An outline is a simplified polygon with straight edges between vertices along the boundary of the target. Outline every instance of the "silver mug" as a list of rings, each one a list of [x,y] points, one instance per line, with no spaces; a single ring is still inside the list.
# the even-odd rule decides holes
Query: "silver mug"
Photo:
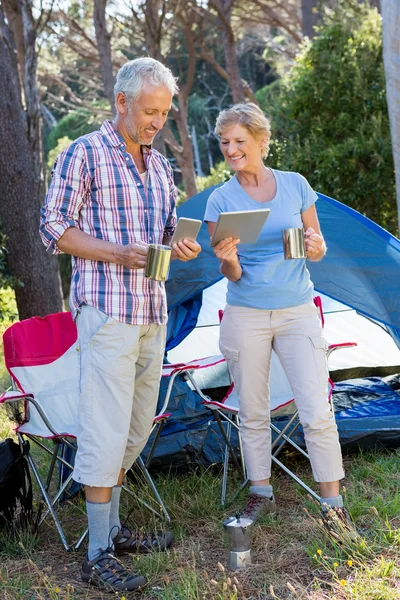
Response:
[[[149,244],[145,269],[145,277],[158,281],[164,281],[168,278],[171,253],[172,250],[170,246],[159,244]]]
[[[306,258],[306,253],[304,232],[304,228],[291,228],[289,229],[283,230],[282,235],[283,233],[284,257],[286,259],[299,259]]]

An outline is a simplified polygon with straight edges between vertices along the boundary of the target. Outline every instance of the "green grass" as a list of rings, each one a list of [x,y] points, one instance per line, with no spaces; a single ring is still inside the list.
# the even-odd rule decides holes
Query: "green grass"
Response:
[[[145,574],[150,584],[139,596],[141,600],[266,600],[270,598],[323,600],[330,598],[340,600],[395,600],[400,598],[400,520],[394,497],[398,483],[397,465],[400,457],[399,451],[360,452],[345,459],[347,474],[345,497],[348,506],[358,527],[364,534],[361,542],[342,544],[327,534],[319,522],[319,513],[315,504],[285,476],[278,472],[273,473],[277,494],[278,514],[264,517],[255,529],[253,544],[253,565],[242,572],[231,573],[226,570],[226,549],[222,523],[225,517],[236,512],[243,501],[243,494],[227,511],[219,507],[221,477],[217,469],[201,469],[182,475],[159,475],[157,484],[170,512],[175,540],[173,548],[165,553],[143,556],[128,556],[124,562],[137,572]],[[83,585],[79,580],[79,569],[84,556],[84,549],[77,554],[68,554],[63,551],[53,524],[49,521],[42,526],[37,538],[5,539],[0,536],[0,600],[40,600],[56,598],[60,600],[101,600],[110,596]],[[61,509],[62,522],[71,540],[77,539],[85,527],[84,504],[81,498]],[[124,515],[131,513],[127,524],[162,529],[166,525],[159,522],[134,499],[124,494],[122,506]],[[308,475],[308,464],[297,458],[295,466],[301,477]],[[137,496],[150,500],[147,490],[136,484]]]
[[[253,564],[242,572],[231,573],[226,570],[227,554],[222,523],[225,518],[236,513],[244,501],[244,491],[226,511],[219,507],[221,476],[219,468],[197,469],[185,474],[170,474],[157,476],[157,485],[171,516],[175,542],[172,549],[164,553],[126,557],[124,562],[148,578],[149,584],[137,597],[141,600],[243,600],[295,599],[324,600],[400,600],[400,451],[357,452],[345,458],[346,474],[344,495],[346,504],[362,536],[361,542],[348,541],[344,544],[326,533],[320,523],[318,506],[285,475],[276,470],[273,475],[278,510],[277,514],[263,517],[255,528],[253,543]],[[65,553],[54,525],[48,518],[36,536],[23,532],[15,536],[0,533],[0,600],[104,600],[111,595],[85,586],[80,582],[80,567],[84,557],[85,547],[78,553]],[[122,511],[128,525],[160,529],[166,527],[138,502],[139,497],[151,503],[151,496],[140,479],[130,487],[137,493],[135,498],[123,494]],[[70,541],[76,541],[86,526],[85,507],[83,498],[78,498],[60,509],[62,523]],[[315,488],[308,463],[292,452],[284,457],[305,481]],[[4,407],[0,407],[0,439],[7,437],[12,433],[12,425],[8,419]],[[10,384],[0,355],[0,393]],[[33,447],[32,452],[40,470],[44,471],[47,459]],[[239,483],[233,479],[233,487]]]

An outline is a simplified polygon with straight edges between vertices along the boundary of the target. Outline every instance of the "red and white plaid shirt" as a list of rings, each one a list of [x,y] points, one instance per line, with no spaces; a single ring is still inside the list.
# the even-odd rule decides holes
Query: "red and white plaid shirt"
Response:
[[[175,203],[177,195],[170,164],[166,158],[155,150],[143,146],[143,155],[148,176],[146,190],[132,157],[126,150],[126,145],[123,139],[115,130],[111,122],[105,121],[100,130],[77,139],[57,158],[52,175],[52,180],[41,215],[40,233],[46,247],[56,254],[61,252],[57,246],[57,242],[68,227],[76,227],[96,238],[124,245],[140,241],[148,243],[162,243],[163,239],[172,235],[176,225]],[[143,269],[133,270],[111,263],[72,257],[73,265],[71,284],[70,305],[74,318],[82,305],[90,305],[120,321],[136,325],[155,323],[160,324],[166,323],[167,311],[164,283],[145,278]]]

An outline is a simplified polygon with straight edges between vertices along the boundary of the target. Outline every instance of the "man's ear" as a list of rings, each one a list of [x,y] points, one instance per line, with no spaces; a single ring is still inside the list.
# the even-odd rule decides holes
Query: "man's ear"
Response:
[[[122,92],[118,92],[116,96],[115,101],[116,109],[119,114],[124,115],[127,113],[128,109],[128,104],[126,95]]]

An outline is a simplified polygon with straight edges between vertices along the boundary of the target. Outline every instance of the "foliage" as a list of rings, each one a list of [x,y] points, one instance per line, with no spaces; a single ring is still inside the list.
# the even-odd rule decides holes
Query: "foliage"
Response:
[[[66,136],[57,139],[57,145],[49,151],[47,158],[47,165],[50,171],[52,169],[54,164],[55,160],[61,152],[62,152],[71,144],[72,140]]]
[[[6,237],[0,230],[0,328],[2,324],[16,319],[18,315],[17,309],[16,307],[14,294],[11,288],[16,286],[18,282],[9,273],[7,257],[7,251],[5,245],[6,241]]]
[[[264,111],[271,116],[274,141],[270,158],[279,169],[300,171],[318,191],[334,197],[364,214],[390,231],[396,234],[395,180],[385,90],[385,81],[382,54],[381,19],[376,10],[358,4],[356,0],[339,0],[337,12],[325,15],[324,21],[312,43],[305,43],[289,76],[261,90],[256,94]]]
[[[212,168],[209,175],[205,177],[197,177],[196,180],[198,191],[200,192],[208,188],[218,184],[223,183],[229,180],[232,174],[224,160]]]
[[[48,146],[49,150],[56,148],[59,140],[66,137],[72,140],[96,130],[100,127],[102,120],[99,123],[96,118],[92,114],[85,110],[75,110],[77,111],[72,111],[65,115],[50,132],[48,140]]]

